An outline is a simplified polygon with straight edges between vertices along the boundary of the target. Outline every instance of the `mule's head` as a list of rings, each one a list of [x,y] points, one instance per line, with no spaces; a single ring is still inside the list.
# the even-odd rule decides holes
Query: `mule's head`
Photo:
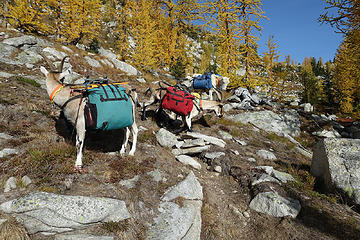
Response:
[[[42,66],[40,67],[40,71],[44,74],[47,79],[47,80],[60,82],[62,84],[66,76],[71,74],[71,67],[65,70],[63,70],[64,63],[67,57],[69,56],[64,57],[61,62],[58,68],[59,69],[56,69],[52,62],[50,62],[48,58],[45,55],[41,54],[41,55],[48,64],[48,65],[50,69],[49,70],[46,68]]]
[[[214,108],[215,113],[217,116],[217,117],[221,118],[223,115],[223,105],[224,104],[220,103]]]

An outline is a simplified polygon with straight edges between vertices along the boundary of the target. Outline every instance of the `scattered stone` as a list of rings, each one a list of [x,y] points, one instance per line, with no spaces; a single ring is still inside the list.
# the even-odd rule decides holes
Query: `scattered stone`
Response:
[[[4,149],[0,151],[0,158],[5,157],[12,154],[18,154],[18,150],[9,148],[4,148]]]
[[[284,172],[278,171],[274,169],[272,172],[272,176],[284,183],[286,183],[290,181],[295,181],[295,180],[292,175],[289,174]]]
[[[61,46],[62,49],[68,52],[73,53],[72,49],[70,49],[70,48],[65,46]]]
[[[149,130],[145,127],[141,126],[140,125],[138,129],[140,130],[138,131],[144,131]]]
[[[232,140],[233,138],[233,136],[227,132],[220,130],[219,129],[219,133],[221,137],[225,140]]]
[[[334,130],[330,130],[330,131],[325,129],[324,130],[316,132],[311,133],[314,134],[312,135],[328,138],[341,138],[341,136],[338,132]]]
[[[50,47],[47,47],[43,49],[43,52],[46,52],[51,55],[55,57],[56,59],[61,60],[66,56],[68,55],[63,52],[61,52],[55,49]]]
[[[2,225],[3,224],[9,220],[6,219],[0,219],[0,230]]]
[[[92,67],[102,67],[102,65],[96,60],[88,56],[86,56],[84,57],[88,64]]]
[[[61,235],[56,235],[54,240],[114,240],[114,237],[108,236],[98,236],[86,234],[66,234]]]
[[[40,233],[49,234],[60,233],[88,227],[91,224],[97,224],[105,222],[118,222],[127,219],[131,217],[126,207],[125,202],[115,199],[100,197],[68,196],[42,192],[34,192],[24,197],[6,202],[0,205],[0,210],[13,215],[22,223],[30,234]]]
[[[254,186],[261,183],[266,182],[272,182],[280,184],[280,182],[276,179],[272,177],[267,174],[261,174],[259,178],[253,181],[252,180],[252,184],[251,182],[252,186]]]
[[[180,147],[184,148],[188,148],[200,146],[205,146],[206,144],[204,140],[205,139],[185,139],[184,142],[184,144]]]
[[[160,240],[164,239],[169,240],[200,240],[201,228],[201,213],[202,201],[195,201],[185,200],[182,208],[173,202],[162,202],[159,207],[160,214],[154,219],[154,224],[150,228],[147,233],[146,240]]]
[[[260,157],[264,159],[270,160],[274,160],[277,159],[275,155],[273,153],[266,150],[258,150],[256,154]]]
[[[163,180],[164,180],[162,174],[159,169],[156,169],[152,171],[147,173],[149,175],[153,177],[154,181],[159,182]]]
[[[161,129],[156,133],[156,138],[159,143],[162,147],[168,147],[170,148],[178,144],[177,136],[174,134],[170,132],[163,128],[159,128]]]
[[[133,178],[125,180],[120,181],[119,184],[129,189],[134,188],[140,177],[137,175],[133,177]]]
[[[205,158],[213,160],[220,157],[225,156],[225,153],[223,152],[209,152],[205,154]]]
[[[178,155],[189,155],[201,153],[210,149],[210,145],[205,145],[207,146],[197,147],[182,149],[176,149],[172,150],[172,153],[177,156]]]
[[[146,83],[146,80],[143,78],[137,78],[136,80],[141,83]]]
[[[14,76],[16,75],[14,74],[4,72],[0,72],[0,78],[10,78]]]
[[[222,171],[222,170],[221,166],[215,166],[214,169],[215,172],[221,173]]]
[[[248,145],[247,144],[245,141],[239,140],[234,138],[235,142],[236,142],[241,145],[244,146]]]
[[[205,135],[200,133],[194,132],[187,132],[186,135],[191,137],[196,138],[203,139],[203,140],[215,145],[219,146],[224,148],[226,144],[226,142],[221,139],[214,137]]]
[[[305,113],[306,112],[313,112],[314,111],[314,107],[309,103],[304,103],[306,104],[302,104],[299,106],[303,107]]]
[[[201,211],[203,194],[201,186],[193,172],[190,172],[186,179],[175,186],[167,190],[162,198],[162,201],[159,207],[160,214],[154,219],[154,224],[148,229],[146,240],[158,240],[162,239],[173,240],[177,240],[181,239],[188,240],[200,240],[201,228]],[[182,206],[180,206],[174,202],[169,202],[179,197],[183,198]]]
[[[117,59],[117,58],[116,54],[115,54],[110,51],[103,48],[100,48],[99,50],[99,54],[105,57],[113,63],[115,67],[116,68],[128,74],[129,75],[141,75],[141,72],[140,72],[135,68],[129,64],[128,64]]]
[[[293,199],[289,198],[285,198],[279,195],[275,192],[264,192],[256,195],[254,199],[250,203],[250,208],[258,212],[264,213],[276,217],[282,217],[289,216],[295,219],[301,209],[300,201]]]
[[[162,198],[163,201],[170,201],[178,197],[182,197],[189,200],[202,200],[203,198],[203,193],[202,188],[194,173],[191,171],[187,177],[181,182],[175,186],[167,190],[164,194]]]
[[[11,177],[5,182],[4,191],[5,193],[10,191],[16,189],[17,185],[17,179],[15,177]]]
[[[201,168],[201,164],[199,163],[193,158],[189,156],[185,155],[180,155],[176,156],[176,159],[180,162],[186,165],[189,165],[198,170],[202,169]]]
[[[26,187],[32,183],[32,180],[26,175],[22,177],[21,181],[23,186]]]
[[[236,155],[240,155],[240,153],[236,150],[232,150],[231,148],[231,152],[232,152]]]
[[[256,161],[256,159],[254,158],[248,158],[247,161],[255,163]]]

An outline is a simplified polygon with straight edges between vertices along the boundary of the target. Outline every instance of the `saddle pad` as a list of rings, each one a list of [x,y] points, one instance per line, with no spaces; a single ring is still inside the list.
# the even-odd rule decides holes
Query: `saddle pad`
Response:
[[[162,100],[162,107],[163,109],[167,109],[174,112],[179,115],[186,116],[190,113],[193,107],[193,101],[195,98],[194,96],[187,92],[176,88],[171,86],[167,88],[167,92]]]
[[[106,85],[103,84],[98,87],[87,90],[88,94],[88,102],[85,107],[85,115],[86,127],[91,129],[112,130],[127,127],[132,125],[134,121],[133,116],[132,107],[132,103],[125,91],[126,89],[117,85],[110,84]]]
[[[211,89],[213,87],[212,84],[211,77],[211,73],[203,73],[205,74],[195,77],[194,76],[193,83],[193,88],[196,89]]]

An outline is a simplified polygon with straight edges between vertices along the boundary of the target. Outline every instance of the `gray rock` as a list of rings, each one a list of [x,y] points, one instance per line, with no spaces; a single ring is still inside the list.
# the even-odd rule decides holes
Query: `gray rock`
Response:
[[[305,112],[313,112],[314,110],[313,106],[309,103],[306,103],[301,105],[304,109]]]
[[[62,234],[60,235],[56,235],[54,240],[114,240],[114,237],[108,236],[97,236],[86,234]]]
[[[51,233],[58,233],[85,228],[92,224],[97,224],[103,222],[118,222],[127,219],[131,217],[125,205],[124,201],[108,198],[76,196],[68,196],[42,192],[34,192],[24,197],[6,202],[0,205],[0,209],[6,213],[15,215],[24,225],[30,234],[38,233],[38,232],[50,234]]]
[[[206,145],[206,146],[199,147],[195,147],[182,149],[176,149],[172,150],[172,153],[177,156],[178,155],[189,155],[201,153],[210,149],[210,145]]]
[[[11,136],[5,133],[0,133],[0,138],[3,139],[8,140],[13,139],[13,136]]]
[[[24,45],[33,45],[37,44],[37,41],[35,37],[34,36],[24,35],[19,37],[9,38],[4,40],[3,43],[6,44],[16,47],[20,47]]]
[[[8,58],[10,56],[16,51],[17,51],[17,48],[9,45],[8,44],[0,43],[0,56],[1,58],[6,57]]]
[[[88,56],[86,56],[84,57],[88,64],[92,67],[102,67],[102,65],[96,60]]]
[[[0,72],[0,78],[10,78],[14,76],[16,75],[14,74],[4,72]]]
[[[150,228],[147,234],[146,240],[200,240],[201,228],[201,211],[202,201],[194,201],[184,200],[184,207],[179,207],[176,203],[170,202],[164,202],[160,204],[159,210],[160,214],[154,219],[154,224]]]
[[[30,178],[26,175],[22,177],[21,181],[23,186],[25,186],[25,187],[31,184],[32,182]]]
[[[223,111],[226,112],[228,112],[234,108],[232,104],[225,104],[223,107]]]
[[[3,224],[9,220],[0,218],[0,230],[2,225]]]
[[[194,168],[198,170],[202,169],[201,168],[201,164],[198,162],[193,158],[189,156],[185,155],[179,155],[175,157],[177,158],[176,159],[180,162],[186,165],[189,165]]]
[[[353,199],[356,204],[360,204],[360,140],[356,139],[330,138],[324,138],[315,144],[310,173],[316,177],[320,185],[327,190],[339,189],[352,199]]]
[[[5,157],[12,154],[18,154],[18,150],[9,148],[4,148],[4,149],[0,151],[0,158]]]
[[[205,135],[200,133],[194,132],[187,132],[186,135],[191,137],[196,138],[203,139],[203,140],[215,145],[219,146],[220,147],[225,147],[226,143],[226,142],[221,139],[214,137]]]
[[[219,158],[226,155],[225,154],[224,152],[209,152],[205,154],[205,158],[213,160],[217,158]]]
[[[119,182],[119,184],[129,189],[134,188],[140,177],[137,175],[135,176],[131,179],[123,180]]]
[[[5,182],[4,191],[5,193],[10,191],[16,189],[17,185],[17,179],[15,177],[11,177]]]
[[[194,173],[191,171],[189,175],[181,182],[175,186],[167,190],[164,194],[162,198],[163,201],[170,201],[178,197],[182,197],[189,200],[202,200],[203,198],[203,194],[202,187],[196,177]]]
[[[299,136],[300,132],[300,127],[301,123],[299,117],[295,111],[289,111],[279,114],[277,114],[271,111],[265,110],[267,111],[250,112],[246,112],[235,115],[225,115],[225,119],[226,118],[235,122],[240,122],[244,124],[250,123],[263,130],[267,132],[273,132],[280,136],[288,135],[293,136]]]
[[[260,176],[260,177],[253,181],[252,181],[251,185],[254,186],[261,183],[268,182],[272,182],[280,184],[280,182],[276,179],[272,177],[267,174],[263,174],[261,175]]]
[[[99,54],[107,58],[114,64],[115,68],[116,68],[128,74],[129,75],[141,75],[141,72],[140,72],[135,68],[129,64],[126,63],[118,60],[116,55],[110,51],[102,48],[99,49]]]
[[[228,140],[232,140],[233,138],[233,136],[227,132],[220,130],[219,129],[219,133],[218,131],[219,135],[223,138],[221,139]]]
[[[141,83],[146,83],[146,80],[143,78],[137,78],[136,80]]]
[[[234,102],[239,103],[243,100],[239,99],[241,98],[235,95],[233,95],[231,96],[225,100],[229,102]]]
[[[55,49],[50,47],[47,47],[43,49],[43,52],[45,52],[55,57],[56,59],[61,60],[66,56],[67,56],[67,54],[63,52],[61,52]]]
[[[70,53],[73,53],[73,50],[68,47],[64,46],[61,46],[62,49]]]
[[[160,128],[158,132],[156,134],[156,138],[159,143],[162,147],[170,147],[170,148],[178,144],[177,136],[174,134],[170,132],[163,128]]]
[[[275,170],[273,170],[271,175],[277,179],[284,183],[286,183],[290,181],[295,181],[295,180],[292,175],[289,174],[284,172],[278,171],[274,169]]]
[[[275,155],[273,153],[266,150],[258,150],[256,154],[260,157],[264,159],[271,160],[275,160],[277,159]]]
[[[183,145],[180,147],[184,148],[188,148],[200,146],[205,146],[206,144],[204,140],[202,139],[185,139]]]
[[[149,175],[153,177],[154,181],[159,182],[163,180],[163,177],[161,171],[158,169],[156,169],[152,171],[147,173]]]
[[[34,64],[38,62],[38,61],[42,59],[41,55],[38,54],[32,51],[23,51],[19,53],[16,58],[19,63],[22,64]]]
[[[263,192],[256,195],[254,199],[250,203],[250,208],[258,212],[264,213],[276,217],[282,217],[289,216],[295,219],[301,209],[300,201],[293,199],[289,198],[285,198],[279,195],[275,192]]]
[[[220,173],[222,172],[222,170],[221,166],[215,166],[214,169],[215,172]]]
[[[330,130],[330,131],[325,129],[324,130],[316,132],[314,132],[311,134],[318,136],[328,138],[340,138],[341,136],[338,132],[334,130]]]

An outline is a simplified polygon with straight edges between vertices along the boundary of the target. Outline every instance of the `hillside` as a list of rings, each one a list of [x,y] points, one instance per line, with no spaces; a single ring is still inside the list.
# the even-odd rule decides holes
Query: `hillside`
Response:
[[[207,239],[247,239],[251,240],[264,239],[360,239],[360,215],[352,205],[338,194],[320,192],[315,186],[315,179],[310,175],[311,157],[299,151],[299,142],[302,149],[311,152],[314,145],[320,138],[311,133],[331,127],[326,123],[315,122],[312,114],[320,117],[320,113],[308,113],[298,106],[292,106],[282,103],[260,104],[252,110],[229,109],[221,119],[210,112],[193,122],[193,132],[217,138],[212,143],[204,138],[206,150],[191,155],[200,166],[195,167],[178,162],[174,154],[175,146],[162,146],[159,142],[159,127],[151,116],[153,108],[149,109],[149,119],[141,121],[141,108],[137,108],[136,121],[140,130],[135,157],[119,155],[123,131],[99,132],[88,132],[85,144],[83,163],[88,173],[73,173],[73,167],[76,157],[74,129],[66,123],[58,108],[52,108],[45,86],[45,76],[39,71],[40,66],[47,66],[45,61],[35,52],[47,48],[56,63],[62,59],[55,57],[59,52],[70,56],[74,79],[89,75],[91,79],[106,76],[113,82],[127,82],[139,95],[140,102],[146,101],[145,91],[148,87],[157,88],[156,80],[174,82],[169,75],[145,73],[141,75],[128,75],[113,64],[107,64],[105,55],[89,53],[76,47],[66,47],[39,37],[17,46],[5,44],[4,40],[25,35],[12,30],[0,28],[0,151],[1,188],[0,195],[0,204],[4,208],[0,213],[0,239],[26,239],[37,240],[70,239]],[[235,121],[237,115],[248,113],[296,115],[300,121],[299,132],[295,142],[270,131],[266,131],[250,123],[246,124]],[[276,217],[253,210],[249,205],[256,196],[269,191],[278,193],[283,198],[293,200],[301,205],[300,211],[294,215]],[[72,203],[77,201],[59,196],[83,196],[82,204],[92,200],[111,199],[125,204],[127,214],[121,221],[98,219],[106,207],[82,209],[83,205]],[[45,201],[54,198],[62,199],[53,211],[45,204],[36,209],[43,220],[35,220],[35,212],[26,212],[35,204],[26,197],[38,192],[57,195],[40,195]],[[82,211],[96,213],[84,221],[67,218],[56,226],[50,221],[61,215],[77,215]],[[278,171],[283,178],[271,171],[270,175],[278,179],[254,184],[270,167]],[[17,212],[5,211],[4,203],[20,198],[17,207],[25,207]],[[19,180],[26,175],[32,182],[28,184],[24,181],[15,183],[8,191],[3,191],[12,176]],[[177,133],[178,141],[193,139],[187,132]],[[168,196],[177,185],[180,193],[172,198]],[[292,121],[289,117],[289,128],[291,132],[297,127],[291,126]],[[162,238],[165,229],[170,229],[166,238]],[[225,96],[231,96],[234,92],[226,92]],[[290,181],[289,173],[296,181]],[[109,212],[118,210],[117,205]],[[68,203],[68,208],[62,209]]]

